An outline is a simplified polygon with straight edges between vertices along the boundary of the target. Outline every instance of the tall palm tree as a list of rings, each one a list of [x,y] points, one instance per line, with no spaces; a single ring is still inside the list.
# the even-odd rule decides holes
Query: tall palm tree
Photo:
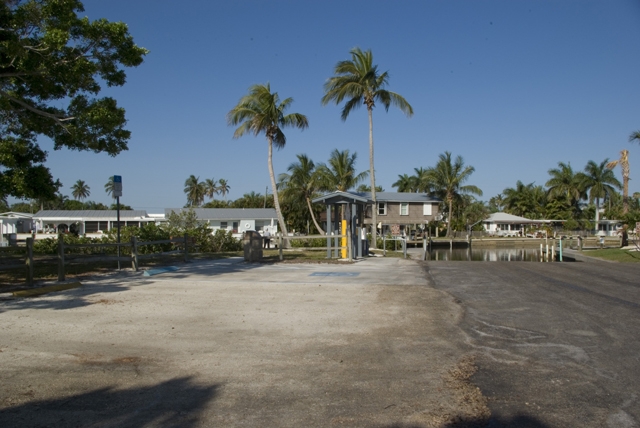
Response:
[[[81,200],[85,199],[90,196],[90,188],[83,180],[79,180],[71,187],[73,197],[77,200]]]
[[[630,171],[628,156],[629,152],[625,149],[620,152],[620,159],[609,162],[606,166],[607,168],[612,169],[619,165],[622,171],[623,181],[623,214],[627,214],[629,209],[628,198],[628,187]]]
[[[453,202],[464,194],[475,194],[482,197],[482,191],[477,186],[471,185],[463,185],[475,170],[473,166],[465,166],[463,158],[458,155],[453,163],[450,151],[443,154],[439,155],[439,159],[435,167],[429,168],[427,173],[429,181],[436,194],[448,203],[448,215],[447,236],[451,236],[451,229],[453,209]]]
[[[371,50],[363,51],[357,47],[350,51],[351,59],[338,62],[334,69],[334,76],[328,79],[324,86],[325,94],[322,99],[322,104],[325,105],[333,101],[337,105],[346,99],[341,115],[342,120],[345,121],[351,112],[364,104],[367,108],[369,123],[369,161],[370,165],[369,172],[371,184],[373,206],[377,207],[374,160],[373,123],[372,112],[376,102],[380,102],[388,112],[390,105],[394,105],[409,117],[413,116],[413,108],[400,94],[383,89],[388,85],[389,77],[388,72],[379,73],[377,65],[373,65],[373,58]],[[377,211],[374,207],[372,211],[372,248],[376,249],[376,237]]]
[[[518,180],[516,184],[515,188],[505,188],[503,191],[504,198],[503,202],[505,211],[508,213],[533,219],[544,218],[543,210],[545,207],[547,199],[547,191],[541,186],[535,186],[533,182],[526,185]]]
[[[104,185],[104,189],[107,194],[113,198],[111,199],[116,199],[114,195],[113,197],[114,191],[114,176],[110,176],[106,184]]]
[[[495,196],[490,198],[488,205],[489,210],[492,212],[501,212],[505,207],[505,199],[503,194],[501,193],[500,193]]]
[[[187,207],[195,207],[200,206],[204,202],[205,192],[206,192],[205,183],[199,181],[199,177],[195,177],[194,175],[190,175],[190,177],[185,181],[184,186],[184,192],[187,197]]]
[[[218,182],[218,191],[224,198],[226,202],[226,196],[228,193],[230,189],[230,185],[229,185],[227,180],[225,179],[219,179]]]
[[[305,200],[313,222],[319,233],[324,235],[325,233],[318,223],[310,200],[315,196],[320,189],[320,178],[316,170],[315,163],[305,154],[297,154],[298,162],[291,163],[287,169],[288,173],[279,174],[279,189],[288,196],[293,199],[301,199]]]
[[[550,198],[564,199],[572,209],[574,213],[578,213],[580,199],[586,198],[586,193],[582,183],[582,177],[574,172],[570,163],[558,162],[558,168],[549,169],[548,172],[551,177],[545,184],[548,188],[547,193]]]
[[[633,141],[640,143],[640,130],[639,130],[631,133],[629,137],[629,142],[635,142]]]
[[[588,192],[590,202],[596,201],[596,216],[595,214],[596,229],[598,228],[599,220],[600,198],[603,198],[612,193],[615,192],[615,188],[621,189],[622,185],[615,176],[612,170],[606,167],[610,159],[606,159],[599,164],[590,160],[585,167],[584,172],[580,174],[581,184],[582,188]]]
[[[278,149],[284,148],[287,140],[281,128],[290,127],[304,129],[308,127],[308,120],[306,116],[296,113],[285,115],[285,111],[291,106],[294,98],[287,98],[281,101],[276,91],[272,93],[268,83],[264,85],[254,85],[249,88],[249,93],[240,99],[238,103],[227,115],[229,126],[241,125],[234,131],[234,138],[238,138],[248,133],[252,133],[256,136],[261,133],[265,134],[268,144],[268,166],[274,197],[274,204],[282,233],[287,237],[288,233],[281,210],[277,193],[276,181],[272,161],[273,144]]]
[[[330,191],[347,191],[354,188],[360,183],[367,178],[368,172],[364,171],[360,173],[356,172],[355,166],[357,158],[357,153],[350,154],[348,150],[341,151],[334,149],[328,161],[328,165],[322,164],[318,165],[318,173],[320,180],[321,190]]]
[[[209,199],[213,200],[215,195],[219,190],[217,186],[217,181],[214,179],[206,179],[203,184],[204,186],[204,193]]]

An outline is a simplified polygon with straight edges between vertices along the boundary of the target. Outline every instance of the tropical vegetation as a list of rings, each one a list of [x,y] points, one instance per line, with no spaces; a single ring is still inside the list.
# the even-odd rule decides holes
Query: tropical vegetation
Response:
[[[324,85],[325,93],[321,100],[323,105],[333,102],[337,105],[345,101],[341,114],[341,119],[345,121],[353,110],[365,105],[367,109],[369,124],[369,174],[373,206],[377,204],[374,159],[373,121],[372,111],[378,101],[388,110],[391,105],[397,107],[410,118],[413,114],[413,108],[403,96],[385,89],[389,82],[389,75],[387,71],[381,73],[373,62],[373,55],[371,50],[362,51],[358,46],[350,51],[351,59],[338,62],[334,69],[334,76],[328,79]],[[373,209],[372,214],[372,224],[377,225],[377,210]],[[372,230],[374,237],[371,248],[376,249],[375,226]]]

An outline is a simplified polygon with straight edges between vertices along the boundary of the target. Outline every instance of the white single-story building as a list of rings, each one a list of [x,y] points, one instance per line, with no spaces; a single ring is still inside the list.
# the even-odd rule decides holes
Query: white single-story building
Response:
[[[501,236],[524,236],[526,226],[531,225],[539,225],[551,222],[547,220],[533,220],[518,216],[502,212],[498,212],[496,213],[492,213],[488,218],[483,221],[483,224],[485,231],[492,235]]]
[[[211,228],[213,232],[220,230],[232,231],[234,236],[239,237],[247,230],[252,230],[263,232],[268,230],[272,236],[278,232],[278,223],[276,211],[272,208],[192,208],[199,222],[205,223]],[[167,208],[165,211],[165,221],[173,211],[177,213],[190,210],[189,208]]]
[[[56,233],[72,231],[76,232],[81,235],[92,234],[100,234],[117,227],[117,210],[42,210],[34,215],[33,219],[37,227],[37,233]],[[156,221],[156,218],[149,216],[145,210],[120,210],[120,221],[121,227],[130,226],[135,226],[140,227],[147,223],[152,223]]]
[[[16,237],[18,233],[29,233],[34,229],[33,214],[14,212],[8,212],[0,214],[0,246],[6,246],[10,239],[13,241]]]

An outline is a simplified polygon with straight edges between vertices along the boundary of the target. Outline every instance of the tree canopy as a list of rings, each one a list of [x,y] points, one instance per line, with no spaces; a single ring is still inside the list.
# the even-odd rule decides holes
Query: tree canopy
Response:
[[[85,10],[79,0],[5,0],[0,5],[0,144],[0,197],[12,196],[20,198],[53,198],[60,185],[44,165],[47,155],[36,142],[41,135],[51,139],[55,150],[63,148],[107,153],[113,156],[126,149],[131,133],[123,127],[126,123],[125,112],[112,97],[97,98],[103,86],[122,86],[127,79],[123,67],[134,67],[140,65],[148,51],[134,43],[126,24],[102,19],[93,21],[77,15]]]

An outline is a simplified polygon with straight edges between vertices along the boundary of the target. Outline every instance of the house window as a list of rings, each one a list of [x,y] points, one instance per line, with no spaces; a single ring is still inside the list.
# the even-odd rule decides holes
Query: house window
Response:
[[[423,215],[428,216],[432,215],[432,204],[428,203],[425,203],[423,206]]]
[[[407,203],[401,203],[400,206],[400,215],[409,215],[409,204]]]
[[[220,229],[227,229],[227,226],[228,228],[227,222],[221,222],[220,225]]]
[[[386,202],[381,202],[379,203],[378,204],[378,215],[386,215],[387,213],[387,206]]]
[[[233,233],[238,233],[238,230],[239,222],[233,222]]]

